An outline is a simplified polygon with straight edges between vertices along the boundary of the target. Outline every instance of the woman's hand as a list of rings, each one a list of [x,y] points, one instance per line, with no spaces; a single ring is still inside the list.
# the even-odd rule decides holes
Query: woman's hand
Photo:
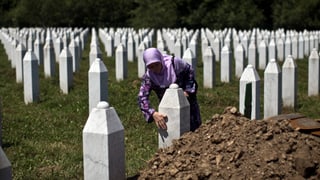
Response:
[[[154,112],[152,115],[155,123],[156,123],[157,127],[163,129],[167,129],[166,120],[167,120],[167,116],[163,114],[158,112]]]

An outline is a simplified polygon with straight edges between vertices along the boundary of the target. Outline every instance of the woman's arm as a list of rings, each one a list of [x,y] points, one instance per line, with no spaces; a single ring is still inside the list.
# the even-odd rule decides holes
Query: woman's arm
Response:
[[[153,120],[152,114],[155,112],[155,109],[151,107],[150,100],[149,102],[149,97],[151,90],[151,82],[149,77],[146,76],[148,75],[144,75],[142,78],[142,80],[138,96],[138,101],[140,109],[142,112],[147,122],[152,122]]]

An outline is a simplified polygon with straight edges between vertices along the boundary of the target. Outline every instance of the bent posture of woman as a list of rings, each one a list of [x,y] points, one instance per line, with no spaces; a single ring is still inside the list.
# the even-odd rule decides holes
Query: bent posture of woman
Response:
[[[197,129],[201,124],[201,119],[199,106],[197,100],[197,90],[198,86],[196,81],[194,77],[194,71],[190,64],[179,58],[170,55],[162,54],[158,49],[154,48],[149,48],[144,51],[143,56],[144,61],[147,68],[147,72],[143,75],[140,90],[138,96],[138,100],[140,108],[145,117],[147,122],[155,122],[158,128],[166,129],[167,128],[165,120],[167,115],[158,112],[153,108],[152,108],[149,100],[149,96],[152,90],[155,92],[159,100],[161,100],[166,90],[170,85],[170,84],[175,83],[179,85],[179,87],[183,89],[184,93],[188,100],[190,105],[190,130],[193,131]]]

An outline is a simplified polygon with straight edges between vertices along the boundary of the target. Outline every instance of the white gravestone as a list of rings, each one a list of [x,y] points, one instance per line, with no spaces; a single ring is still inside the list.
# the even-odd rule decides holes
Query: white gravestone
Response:
[[[98,57],[92,64],[89,70],[88,75],[88,87],[89,93],[88,91],[89,99],[89,112],[101,101],[108,101],[108,71],[106,67],[103,62]]]
[[[221,43],[219,38],[217,36],[214,40],[212,45],[210,45],[213,49],[215,56],[215,61],[218,62],[221,60],[221,55],[220,57],[221,51]]]
[[[210,46],[209,41],[206,37],[203,37],[201,40],[201,53],[202,57],[203,57],[206,51],[208,46]]]
[[[248,54],[248,64],[250,64],[255,68],[257,68],[258,57],[257,56],[257,49],[256,45],[254,41],[251,41],[249,45]]]
[[[78,52],[80,48],[79,47],[76,43],[74,39],[71,39],[70,43],[69,44],[69,49],[72,57],[73,71],[74,72],[78,72],[79,70],[79,64],[80,66],[79,57],[79,52]]]
[[[182,60],[183,58],[187,63],[191,65],[194,71],[194,75],[196,76],[196,62],[197,64],[196,58],[190,48],[187,48],[184,53],[183,56]]]
[[[127,50],[128,46],[127,45],[127,32],[123,33],[123,34],[121,38],[121,42]]]
[[[164,53],[166,48],[165,47],[165,42],[161,39],[162,40],[158,40],[157,43],[157,49],[162,53]],[[140,43],[143,44],[145,43]]]
[[[277,49],[277,59],[282,62],[285,58],[284,55],[284,53],[285,49],[284,51],[285,46],[282,38],[279,38],[277,41],[276,45]]]
[[[39,101],[39,93],[40,95],[39,88],[39,78],[38,61],[35,55],[31,49],[29,49],[26,53],[23,60],[23,72],[24,96],[24,100],[25,104],[26,104]]]
[[[159,133],[158,138],[159,148],[164,148],[172,145],[172,140],[177,139],[184,133],[190,131],[190,106],[188,101],[184,94],[183,89],[179,88],[177,84],[171,84],[169,88],[166,91],[159,105],[159,112],[167,115],[167,130],[161,129],[158,130]]]
[[[51,37],[51,33],[49,29],[47,32],[46,42],[44,46],[44,73],[46,78],[49,78],[54,76],[55,74],[55,62],[56,62],[55,58],[54,45]]]
[[[62,51],[59,57],[59,80],[60,88],[64,94],[68,94],[73,84],[73,78],[72,61],[72,57],[70,52],[68,48],[66,46]]]
[[[143,59],[143,52],[145,51],[146,47],[145,43],[142,42],[142,44],[141,42],[138,48],[138,63],[137,61],[138,67],[138,77],[140,78],[144,75],[146,71],[146,67]]]
[[[124,132],[124,128],[114,108],[109,106],[107,102],[103,101],[98,103],[97,107],[92,110],[84,127],[83,132],[83,152],[84,174],[84,180],[94,180],[103,179],[118,180],[125,179],[125,151]]]
[[[65,49],[63,48],[68,47],[69,42],[68,41],[68,36],[66,31],[65,31],[62,38],[62,44],[63,44],[62,48]]]
[[[16,57],[15,55],[16,61],[16,82],[19,83],[23,82],[23,59],[25,55],[26,51],[26,50],[23,44],[21,43],[20,42],[16,49]]]
[[[316,96],[319,94],[320,86],[320,79],[319,81],[320,75],[320,68],[319,55],[317,51],[317,49],[313,49],[308,59],[308,96]]]
[[[247,116],[252,120],[255,120],[260,119],[260,79],[259,75],[256,70],[253,66],[249,64],[244,70],[244,71],[240,79],[239,100],[239,109],[241,113]]]
[[[282,98],[283,106],[295,108],[297,103],[296,104],[297,98],[297,67],[296,63],[291,55],[289,55],[285,60],[285,61],[282,67]]]
[[[61,52],[63,48],[63,43],[61,37],[57,37],[54,43],[54,48],[56,60],[56,62],[59,62],[59,57]]]
[[[182,58],[183,52],[183,47],[180,39],[177,39],[177,40],[174,45],[174,55],[179,58]]]
[[[152,44],[150,39],[149,36],[145,36],[143,40],[143,42],[148,46],[146,47],[151,47]],[[172,50],[172,52],[173,52],[173,51]]]
[[[136,56],[135,54],[136,50],[135,51],[136,47],[136,46],[132,35],[130,33],[128,36],[128,42],[127,42],[128,44],[127,49],[128,57],[128,61],[133,62],[134,62],[134,60]]]
[[[239,43],[240,43],[240,41],[239,37],[235,31],[235,34],[233,36],[233,47],[236,48],[237,48]],[[243,46],[243,48],[244,48],[244,47]]]
[[[273,116],[279,115],[281,112],[281,102],[282,98],[281,93],[282,93],[281,88],[282,83],[281,82],[282,78],[281,77],[281,71],[275,59],[271,59],[268,64],[264,72],[264,118],[267,118]]]
[[[138,33],[134,34],[134,39],[136,46],[140,45],[141,41],[141,40]],[[138,50],[139,51],[137,46],[136,49],[136,55],[138,59],[138,52],[139,54]]]
[[[185,34],[183,34],[181,39],[182,47],[182,52],[184,52],[188,47],[188,40]]]
[[[304,42],[304,38],[301,32],[299,33],[298,44],[298,58],[296,59],[303,59],[304,55],[304,47],[305,49]]]
[[[305,35],[304,38],[304,43],[305,41],[304,46],[305,44],[304,49],[304,56],[305,56],[309,55],[310,51],[309,53],[310,49],[310,39],[308,35]]]
[[[43,45],[40,40],[38,36],[37,36],[34,42],[34,52],[38,60],[38,64],[41,65],[43,64]]]
[[[229,45],[227,46],[231,47],[231,44],[230,33],[228,33],[225,38],[224,41],[224,45]],[[223,43],[222,42],[222,44],[223,44]]]
[[[249,41],[247,34],[244,34],[242,38],[241,37],[241,42],[245,50],[245,56],[247,59],[248,55],[248,51]]]
[[[290,55],[292,55],[292,44],[290,36],[287,35],[285,42],[285,49],[284,56],[285,58],[289,56]]]
[[[114,40],[112,36],[107,34],[106,47],[106,52],[108,57],[112,57],[114,53],[113,50],[114,52]]]
[[[1,146],[0,147],[0,179],[3,180],[11,180],[12,178],[12,169],[11,164],[3,150]]]
[[[243,46],[240,42],[238,45],[237,43],[237,46],[235,50],[235,76],[238,78],[240,78],[243,72],[245,64],[245,54]]]
[[[32,31],[30,30],[28,34],[27,45],[28,43],[27,48],[27,49],[31,49],[33,52],[34,48],[34,42],[33,44],[34,39]]]
[[[118,31],[116,31],[114,39],[114,46],[117,47],[121,42],[121,33]]]
[[[276,59],[277,57],[277,52],[275,40],[272,38],[271,37],[268,47],[268,59]]]
[[[297,35],[294,35],[292,38],[292,42],[291,40],[292,44],[292,47],[291,45],[292,49],[291,48],[292,51],[292,55],[294,59],[298,59],[298,52],[299,52],[298,50],[299,46],[298,39]]]
[[[90,48],[89,57],[89,63],[90,67],[91,65],[95,60],[97,58],[103,59],[102,56],[102,55],[99,45],[97,44],[93,45],[95,44],[91,44]]]
[[[116,55],[115,59],[116,63],[116,79],[117,81],[121,81],[127,78],[128,73],[127,64],[128,64],[127,53],[126,49],[122,43],[121,43],[117,46],[116,51]]]
[[[79,64],[82,58],[82,47],[81,49],[82,43],[79,36],[76,36],[75,39],[76,46],[78,46],[78,54]]]
[[[268,61],[267,62],[268,58],[268,48],[266,43],[265,40],[262,39],[260,42],[259,46],[258,50],[259,48],[259,55],[258,60],[259,64],[258,69],[263,70],[266,68]]]
[[[215,86],[216,72],[216,67],[215,63],[216,63],[215,59],[215,55],[211,46],[208,46],[206,51],[204,52],[203,59],[203,86],[206,88],[212,88]]]
[[[232,52],[228,46],[229,45],[225,45],[222,49],[221,54],[221,62],[220,60],[221,68],[220,72],[221,76],[221,82],[227,82],[227,83],[231,81],[232,67]]]
[[[198,52],[198,48],[197,50],[198,47],[196,38],[192,38],[189,44],[189,47],[193,53],[195,58],[197,58]]]
[[[9,58],[11,61],[11,67],[14,68],[16,67],[16,63],[15,59],[16,61],[16,56],[15,51],[17,47],[18,41],[13,38],[11,43],[11,47],[9,51],[10,54],[8,54],[8,57],[11,57]]]

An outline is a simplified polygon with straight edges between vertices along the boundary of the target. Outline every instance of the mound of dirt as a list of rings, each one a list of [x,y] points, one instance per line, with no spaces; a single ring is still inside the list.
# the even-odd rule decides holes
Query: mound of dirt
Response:
[[[145,169],[141,170],[138,179],[243,179],[312,179],[320,179],[320,138],[316,136],[299,132],[291,127],[288,120],[261,120],[251,121],[240,114],[235,107],[227,107],[221,115],[217,114],[213,116],[211,121],[204,124],[194,132],[187,132],[178,139],[174,141],[171,147],[159,149],[157,153],[149,160],[148,165]]]

